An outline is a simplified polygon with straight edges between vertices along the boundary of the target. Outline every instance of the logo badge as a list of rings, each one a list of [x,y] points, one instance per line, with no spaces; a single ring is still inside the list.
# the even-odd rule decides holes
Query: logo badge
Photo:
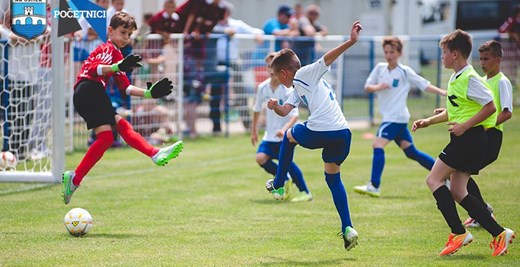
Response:
[[[17,35],[25,38],[29,40],[37,37],[45,33],[47,26],[47,15],[46,8],[47,0],[11,0],[11,23],[12,25],[11,30]]]

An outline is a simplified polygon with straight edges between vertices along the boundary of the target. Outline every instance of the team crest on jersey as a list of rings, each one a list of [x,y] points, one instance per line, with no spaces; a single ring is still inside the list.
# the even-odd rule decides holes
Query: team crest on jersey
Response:
[[[47,0],[11,0],[11,28],[12,32],[19,36],[23,37],[29,40],[44,34],[47,27],[47,15],[46,8]]]

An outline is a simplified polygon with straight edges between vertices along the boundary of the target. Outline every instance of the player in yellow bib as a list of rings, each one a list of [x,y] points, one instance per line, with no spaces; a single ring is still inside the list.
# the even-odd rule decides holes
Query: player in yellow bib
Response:
[[[442,61],[445,68],[453,69],[455,73],[451,77],[448,85],[446,105],[446,110],[428,118],[415,121],[412,127],[412,131],[442,122],[449,121],[450,142],[443,150],[437,159],[426,181],[437,202],[437,206],[451,230],[446,244],[440,253],[441,256],[453,254],[473,240],[472,234],[463,227],[455,205],[455,200],[494,237],[491,246],[493,250],[492,256],[504,255],[515,236],[512,230],[501,226],[492,218],[485,204],[467,192],[467,185],[470,175],[477,174],[481,168],[481,160],[486,150],[488,140],[485,129],[494,127],[496,123],[496,108],[493,102],[493,96],[487,84],[469,64],[467,60],[472,49],[472,40],[469,34],[461,30],[457,30],[442,38],[439,45],[442,49]],[[451,184],[449,190],[445,183],[447,178],[450,178]]]

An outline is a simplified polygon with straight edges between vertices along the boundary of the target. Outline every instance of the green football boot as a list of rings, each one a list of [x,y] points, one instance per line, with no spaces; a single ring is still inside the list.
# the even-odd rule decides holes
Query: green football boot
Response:
[[[167,147],[161,148],[153,157],[152,155],[152,160],[155,164],[159,166],[163,166],[167,164],[171,159],[175,158],[179,155],[183,148],[183,141],[181,140]]]
[[[67,171],[63,173],[62,178],[62,185],[63,183],[62,194],[63,200],[65,204],[69,204],[73,193],[75,192],[78,187],[73,184],[73,179],[75,175],[76,174],[72,171]]]

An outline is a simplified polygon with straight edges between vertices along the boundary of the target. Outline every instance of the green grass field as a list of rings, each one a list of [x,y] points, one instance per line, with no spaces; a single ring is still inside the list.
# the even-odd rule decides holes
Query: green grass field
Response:
[[[320,152],[297,148],[295,160],[303,170],[315,200],[307,203],[288,203],[273,200],[263,186],[269,176],[255,164],[254,151],[246,135],[223,138],[204,138],[186,141],[185,150],[180,157],[165,167],[156,167],[149,159],[130,149],[110,150],[86,178],[68,206],[61,202],[61,185],[52,185],[30,190],[23,190],[33,185],[5,183],[0,185],[0,266],[279,266],[520,266],[520,240],[513,244],[507,256],[493,258],[489,246],[492,237],[483,229],[473,229],[474,242],[451,257],[439,257],[438,253],[446,241],[449,229],[436,207],[435,202],[425,183],[427,171],[405,157],[394,144],[386,149],[386,163],[380,200],[356,194],[351,189],[368,181],[371,169],[371,141],[362,139],[363,131],[354,131],[351,154],[342,168],[342,177],[347,190],[354,226],[360,235],[359,245],[347,253],[343,248],[343,240],[335,235],[340,229],[340,223],[324,178]],[[520,148],[520,112],[516,113],[508,124],[500,159],[477,177],[485,198],[493,205],[499,222],[520,233],[520,186],[518,152]],[[94,217],[94,229],[81,239],[70,236],[63,225],[63,216],[73,207],[85,207]],[[436,156],[448,141],[447,126],[437,125],[413,134],[417,148]],[[70,169],[77,165],[84,153],[67,154],[67,165]],[[459,209],[462,221],[468,215]]]

